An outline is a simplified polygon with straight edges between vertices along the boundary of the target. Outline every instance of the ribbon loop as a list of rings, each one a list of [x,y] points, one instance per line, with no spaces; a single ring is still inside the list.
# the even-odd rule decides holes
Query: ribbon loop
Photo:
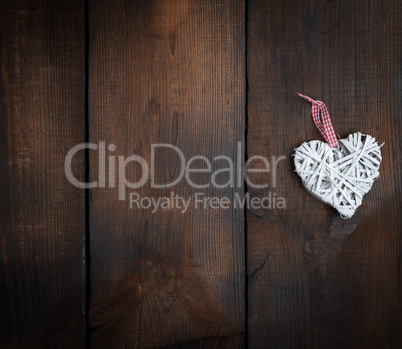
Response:
[[[312,103],[312,117],[315,124],[317,128],[322,135],[325,140],[331,148],[339,144],[333,127],[331,121],[328,110],[326,106],[323,102],[318,100],[314,100],[309,97],[297,92],[298,95]]]

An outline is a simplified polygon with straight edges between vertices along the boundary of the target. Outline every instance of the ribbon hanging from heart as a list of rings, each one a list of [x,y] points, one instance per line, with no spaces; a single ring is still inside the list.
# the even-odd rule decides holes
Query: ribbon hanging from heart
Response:
[[[312,103],[312,107],[311,111],[313,120],[317,128],[331,148],[339,144],[334,130],[332,124],[327,107],[322,101],[314,100],[309,97],[297,92],[299,96],[311,102]]]
[[[322,101],[314,100],[302,94],[297,94],[312,103],[312,118],[317,128],[325,139],[326,143],[316,140],[304,143],[295,149],[294,158],[296,171],[301,178],[306,189],[319,199],[332,206],[339,212],[342,218],[350,218],[361,204],[363,197],[371,188],[374,181],[379,175],[379,168],[382,160],[380,147],[372,136],[363,134],[359,132],[351,134],[345,139],[338,140],[332,125],[327,107]]]

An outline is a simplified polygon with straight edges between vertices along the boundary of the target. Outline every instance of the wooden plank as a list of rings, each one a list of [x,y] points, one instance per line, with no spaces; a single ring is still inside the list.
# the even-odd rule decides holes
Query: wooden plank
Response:
[[[90,83],[90,141],[95,144],[115,144],[115,151],[106,150],[106,173],[109,172],[109,155],[116,155],[116,188],[109,188],[109,174],[105,179],[105,188],[93,188],[91,196],[90,239],[91,249],[91,286],[90,309],[91,344],[95,347],[160,347],[172,345],[192,346],[203,345],[235,348],[242,346],[244,335],[244,264],[243,211],[232,209],[196,209],[193,201],[185,213],[176,208],[158,210],[153,214],[150,209],[129,208],[129,193],[136,193],[142,197],[169,197],[172,193],[181,197],[194,199],[196,191],[208,197],[234,197],[236,192],[243,197],[243,188],[195,189],[184,179],[172,187],[161,189],[151,188],[150,179],[139,189],[126,188],[126,200],[119,200],[117,156],[140,155],[149,163],[151,144],[164,143],[179,147],[187,161],[193,155],[202,155],[210,160],[217,155],[230,156],[238,166],[244,159],[244,142],[240,145],[242,160],[237,160],[237,143],[244,140],[245,64],[245,18],[243,2],[205,1],[144,1],[130,2],[122,1],[104,2],[90,1]],[[172,181],[180,174],[181,164],[173,150],[160,149],[157,154],[155,175],[157,183]],[[90,151],[90,172],[92,180],[99,180],[99,149]],[[141,166],[130,163],[125,171],[130,182],[137,182],[141,175]],[[198,173],[190,178],[200,184],[210,181],[205,173]]]
[[[248,343],[250,348],[399,348],[401,344],[400,254],[401,242],[401,196],[400,153],[401,70],[402,44],[401,39],[402,3],[398,1],[274,1],[251,0],[248,5],[248,155],[280,156],[284,155],[288,158],[278,166],[277,186],[262,190],[249,189],[255,196],[262,197],[270,191],[285,198],[287,206],[284,210],[252,210],[248,215]],[[296,95],[296,90],[327,103],[336,132],[342,137],[357,131],[370,134],[381,142],[385,141],[381,174],[354,217],[349,220],[341,220],[335,211],[308,194],[295,173],[292,156],[293,149],[304,141],[322,138],[311,121],[310,105]]]
[[[83,211],[83,191],[72,186],[66,178],[64,171],[64,160],[69,148],[84,141],[84,50],[82,2],[77,0],[61,1],[33,1],[25,0],[16,2],[1,1],[0,38],[1,59],[0,106],[1,133],[0,138],[0,175],[2,184],[0,194],[1,209],[0,258],[0,347],[41,347],[64,348],[79,347],[83,344],[82,293],[81,261],[82,257]],[[73,170],[78,180],[83,178],[83,157],[77,156],[73,162]]]

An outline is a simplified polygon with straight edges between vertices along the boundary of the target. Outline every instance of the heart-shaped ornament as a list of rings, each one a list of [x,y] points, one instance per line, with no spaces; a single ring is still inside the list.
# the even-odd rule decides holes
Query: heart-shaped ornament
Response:
[[[350,218],[361,204],[363,197],[371,188],[374,181],[379,175],[379,168],[382,160],[380,146],[371,135],[364,135],[359,132],[349,135],[346,139],[338,140],[332,125],[327,107],[322,101],[315,100],[299,93],[297,94],[312,103],[312,117],[316,126],[324,138],[326,143],[316,140],[304,143],[294,151],[294,159],[296,171],[301,178],[306,189],[319,199],[332,206],[340,213],[343,218]]]
[[[306,189],[319,199],[332,206],[340,213],[343,218],[348,218],[352,217],[356,209],[361,205],[363,197],[371,188],[374,181],[379,175],[379,168],[382,160],[380,146],[371,135],[364,135],[358,132],[350,135],[345,139],[339,140],[340,145],[332,148],[326,143],[316,140],[304,143],[295,150],[294,159],[296,171],[301,178]]]

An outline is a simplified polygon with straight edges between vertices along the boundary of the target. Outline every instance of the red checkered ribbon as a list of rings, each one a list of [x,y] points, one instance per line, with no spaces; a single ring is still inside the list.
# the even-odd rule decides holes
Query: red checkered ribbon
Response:
[[[314,100],[309,97],[297,92],[298,95],[312,103],[312,117],[315,124],[317,128],[331,148],[339,144],[334,130],[331,121],[328,110],[326,106],[323,102],[318,100]]]

